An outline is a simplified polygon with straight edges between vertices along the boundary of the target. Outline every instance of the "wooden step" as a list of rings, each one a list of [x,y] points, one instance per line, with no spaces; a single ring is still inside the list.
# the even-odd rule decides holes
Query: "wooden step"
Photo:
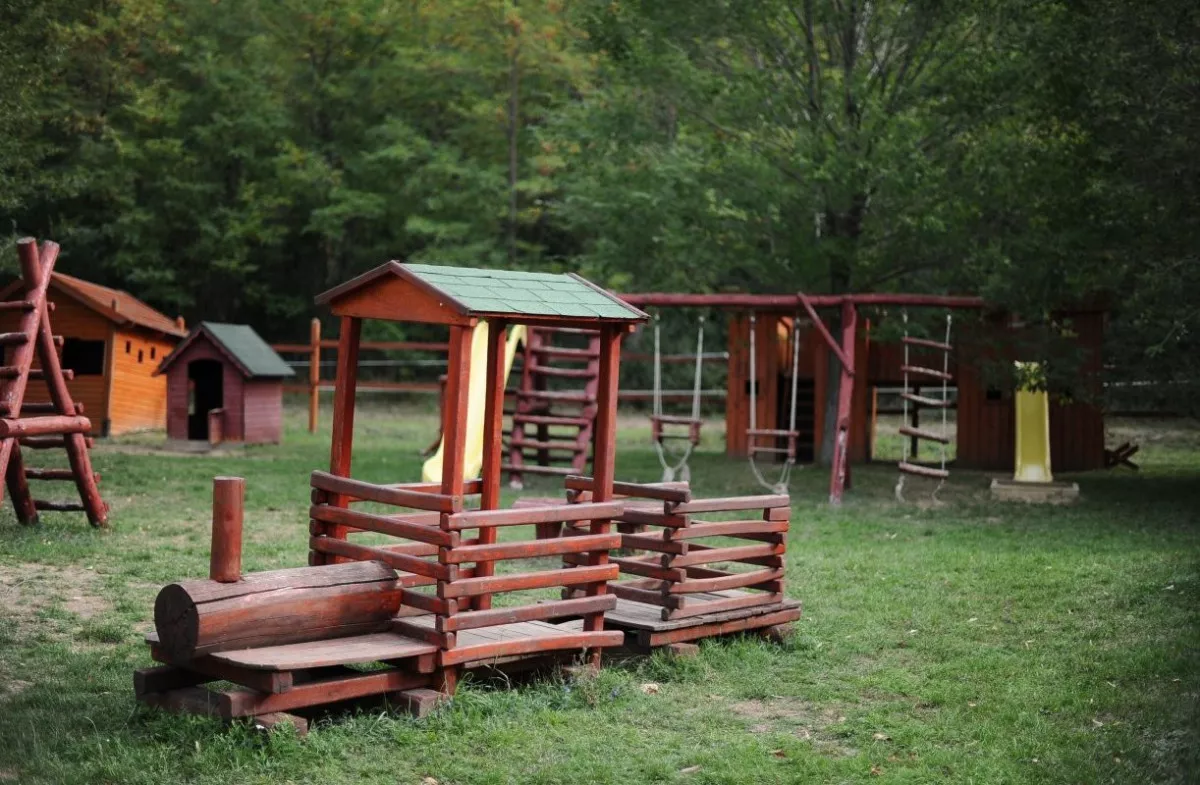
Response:
[[[72,470],[64,468],[47,468],[31,467],[26,469],[25,473],[27,478],[31,480],[55,481],[66,480],[74,480],[75,476]]]
[[[535,353],[558,357],[585,360],[599,357],[599,350],[584,349],[544,345],[532,348]]]
[[[511,441],[508,446],[511,448],[534,449],[567,450],[574,451],[587,448],[587,444],[582,445],[573,441],[543,441],[523,439]]]
[[[664,424],[681,425],[690,425],[702,423],[702,420],[685,416],[661,415],[651,415],[651,420]]]
[[[556,402],[583,404],[592,404],[596,402],[594,397],[582,392],[561,392],[551,391],[536,390],[532,391],[517,391],[518,398],[541,400]]]
[[[539,375],[564,378],[575,378],[588,379],[595,378],[597,374],[589,369],[583,368],[567,368],[535,364],[530,367],[531,372]]]
[[[588,417],[530,414],[517,412],[512,414],[514,424],[520,423],[538,425],[585,426],[593,421]]]
[[[937,468],[904,462],[899,462],[898,467],[899,471],[908,474],[930,478],[939,479],[946,479],[949,475],[949,471]]]
[[[936,408],[948,408],[952,406],[952,402],[949,400],[936,399],[905,392],[899,397],[923,407]]]
[[[4,332],[0,334],[0,346],[11,346],[23,344],[27,342],[29,338],[25,333],[19,332]]]
[[[934,369],[920,366],[902,365],[900,370],[904,373],[929,376],[940,380],[949,381],[953,381],[953,375],[949,373]]]
[[[35,509],[42,511],[77,512],[82,512],[86,511],[83,503],[74,502],[50,501],[35,499],[34,502]]]
[[[20,374],[20,368],[17,366],[0,366],[0,379],[12,379],[17,378]],[[30,369],[28,378],[31,380],[41,380],[45,379],[45,374],[43,370],[39,368]],[[69,381],[74,379],[74,371],[70,369],[62,369],[63,379]]]
[[[902,342],[911,346],[916,346],[926,348],[935,349],[948,352],[954,348],[949,344],[933,340],[908,336],[902,337]]]
[[[951,442],[950,438],[937,433],[907,426],[903,426],[899,428],[899,433],[902,435],[930,441],[942,444],[947,445]]]
[[[80,416],[56,415],[49,416],[6,418],[0,418],[0,438],[24,437],[78,433],[86,433],[91,430],[91,424],[88,418]]]
[[[551,475],[565,476],[578,473],[577,470],[571,467],[557,466],[528,465],[516,466],[510,463],[505,463],[501,465],[503,470],[512,472]]]
[[[33,301],[27,300],[13,300],[0,302],[0,311],[31,311],[37,306]]]
[[[786,430],[764,429],[747,429],[746,434],[751,437],[790,437],[794,436],[798,438],[802,432],[798,430],[794,431]]]

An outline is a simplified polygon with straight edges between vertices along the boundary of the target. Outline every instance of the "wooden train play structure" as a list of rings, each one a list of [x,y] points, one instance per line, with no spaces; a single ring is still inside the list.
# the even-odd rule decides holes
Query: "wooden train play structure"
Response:
[[[647,315],[578,276],[451,268],[389,262],[320,296],[340,321],[330,467],[310,475],[309,565],[266,573],[241,574],[242,480],[222,477],[214,482],[213,537],[209,579],[179,581],[162,589],[155,603],[155,632],[147,638],[157,666],[135,672],[135,694],[144,704],[226,718],[253,717],[266,726],[284,717],[305,728],[297,713],[353,699],[385,696],[419,714],[454,692],[463,668],[520,668],[580,657],[594,667],[604,649],[682,645],[699,638],[746,630],[777,631],[800,616],[799,603],[784,599],[784,559],[791,503],[786,495],[699,500],[685,483],[629,484],[614,480],[617,386],[622,338]],[[351,476],[358,355],[364,319],[425,322],[447,327],[449,358],[442,413],[444,443],[439,481],[381,485]],[[500,509],[500,486],[506,469],[503,424],[507,334],[518,325],[586,338],[594,407],[591,476],[567,475],[564,498]],[[473,334],[485,323],[484,404],[482,462],[478,478],[464,477]],[[360,531],[388,536],[386,546],[354,542]],[[215,681],[233,682],[234,688],[203,687]],[[525,560],[543,558],[533,570]]]

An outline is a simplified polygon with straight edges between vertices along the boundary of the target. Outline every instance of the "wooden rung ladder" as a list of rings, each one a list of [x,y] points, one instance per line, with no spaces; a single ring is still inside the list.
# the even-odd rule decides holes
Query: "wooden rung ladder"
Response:
[[[40,248],[32,237],[18,241],[18,254],[23,285],[22,299],[0,304],[0,310],[21,312],[17,331],[0,334],[0,345],[11,351],[0,371],[0,447],[0,468],[18,520],[24,524],[37,523],[39,511],[84,511],[93,526],[107,526],[108,509],[99,492],[89,455],[91,424],[71,396],[66,383],[74,374],[62,368],[58,351],[63,341],[51,332],[47,291],[60,246],[47,240]],[[80,501],[51,501],[32,498],[29,480],[74,480]],[[70,469],[26,467],[21,447],[35,449],[63,447],[67,453]],[[50,403],[24,404],[29,380],[44,380],[49,390]],[[41,367],[32,368],[35,357]]]
[[[597,406],[600,342],[599,331],[529,326],[524,349],[522,373],[512,417],[512,427],[507,444],[508,460],[501,467],[509,473],[510,482],[515,488],[523,485],[523,474],[577,475],[585,470],[591,449]],[[574,338],[577,346],[555,344],[555,338],[563,336]],[[551,427],[572,429],[566,432],[551,432]],[[581,338],[587,345],[578,346]]]

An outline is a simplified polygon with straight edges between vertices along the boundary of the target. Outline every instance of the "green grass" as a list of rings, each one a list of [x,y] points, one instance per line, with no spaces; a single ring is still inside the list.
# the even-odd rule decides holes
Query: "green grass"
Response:
[[[324,721],[304,740],[282,732],[263,738],[243,727],[149,711],[133,701],[130,671],[150,662],[140,638],[149,630],[153,597],[162,583],[207,572],[210,479],[217,473],[247,477],[246,570],[303,565],[306,552],[307,473],[328,460],[328,416],[317,436],[302,432],[302,412],[291,410],[284,447],[251,447],[225,456],[175,456],[155,452],[156,436],[99,445],[94,458],[114,513],[111,533],[93,531],[76,515],[46,514],[39,528],[20,528],[6,509],[0,529],[0,783],[422,783],[628,783],[899,782],[910,783],[1189,782],[1200,772],[1200,627],[1200,431],[1185,424],[1141,425],[1143,471],[1081,474],[1082,501],[1069,509],[998,506],[987,501],[984,475],[956,471],[936,507],[910,482],[907,505],[893,502],[894,471],[885,465],[855,469],[855,487],[840,510],[826,505],[828,473],[814,468],[796,472],[788,563],[789,593],[805,602],[797,637],[782,647],[751,638],[705,643],[696,660],[673,662],[657,657],[607,667],[596,679],[570,685],[552,680],[518,688],[468,683],[449,707],[424,721],[387,713],[344,714]],[[360,416],[354,475],[375,481],[415,479],[434,421],[422,410],[372,408]],[[755,491],[745,465],[719,455],[719,428],[711,428],[694,463],[693,484],[703,496]],[[623,424],[618,477],[645,481],[659,477],[644,424],[632,418]],[[556,492],[547,480],[527,489],[542,495]]]

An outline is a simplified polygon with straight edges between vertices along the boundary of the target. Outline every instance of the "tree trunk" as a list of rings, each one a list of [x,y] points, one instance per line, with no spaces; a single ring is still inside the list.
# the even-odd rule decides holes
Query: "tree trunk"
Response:
[[[508,178],[509,200],[507,235],[508,260],[510,267],[514,267],[517,257],[518,200],[518,181],[520,114],[520,41],[518,36],[510,61],[508,115]]]

